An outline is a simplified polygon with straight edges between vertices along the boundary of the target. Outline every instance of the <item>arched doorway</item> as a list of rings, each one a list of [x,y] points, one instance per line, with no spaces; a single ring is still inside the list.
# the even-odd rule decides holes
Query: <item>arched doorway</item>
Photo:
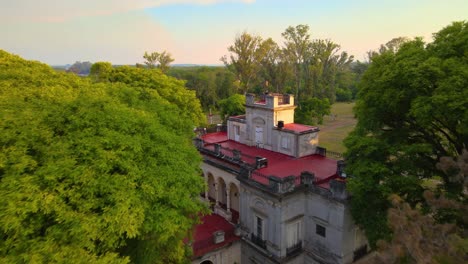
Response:
[[[239,211],[239,190],[237,186],[233,183],[231,183],[230,186],[230,208],[234,210]]]
[[[227,201],[226,185],[225,181],[221,178],[218,178],[218,201],[222,204],[226,205]]]
[[[208,173],[208,183],[207,181],[208,187],[208,196],[210,200],[215,201],[216,193],[215,187],[215,183],[213,175],[210,173]]]
[[[239,201],[240,197],[239,189],[236,184],[232,183],[230,183],[230,191],[229,195],[230,199],[230,209],[232,217],[231,219],[233,223],[238,223],[239,215]]]
[[[213,264],[213,262],[209,260],[206,260],[200,263],[201,264]]]

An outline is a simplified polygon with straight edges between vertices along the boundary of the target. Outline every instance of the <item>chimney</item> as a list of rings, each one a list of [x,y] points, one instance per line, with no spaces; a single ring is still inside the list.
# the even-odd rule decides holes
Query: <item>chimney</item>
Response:
[[[225,232],[221,230],[217,231],[216,230],[213,234],[213,240],[214,244],[218,244],[221,243],[225,241]]]
[[[284,126],[284,121],[278,121],[277,125],[278,129],[282,129]]]

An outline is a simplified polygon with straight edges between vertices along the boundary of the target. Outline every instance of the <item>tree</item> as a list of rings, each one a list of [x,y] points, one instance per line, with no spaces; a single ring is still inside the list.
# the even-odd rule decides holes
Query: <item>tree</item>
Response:
[[[225,121],[229,116],[233,116],[240,115],[245,113],[245,95],[235,94],[224,100],[219,101],[220,117]]]
[[[229,60],[226,56],[221,59],[229,69],[238,76],[239,83],[241,88],[237,93],[254,92],[258,94],[267,90],[272,90],[278,93],[294,93],[300,112],[303,103],[311,98],[328,99],[330,103],[334,103],[336,98],[336,91],[340,92],[340,99],[351,100],[350,96],[355,95],[357,79],[351,68],[353,57],[344,52],[340,52],[340,46],[330,40],[315,39],[311,40],[309,32],[309,26],[305,25],[289,26],[282,34],[285,40],[282,48],[270,38],[264,40],[259,36],[253,36],[245,32],[236,38],[234,45],[230,46],[228,50],[232,53]]]
[[[437,190],[425,190],[424,199],[427,206],[420,204],[412,207],[396,194],[389,197],[392,206],[388,211],[388,223],[394,233],[390,242],[382,240],[378,242],[378,251],[373,258],[368,258],[367,263],[399,263],[403,262],[408,263],[463,263],[468,249],[468,239],[463,233],[463,228],[458,228],[454,223],[440,223],[440,218],[451,212],[450,217],[458,219],[462,227],[466,227],[468,220],[466,216],[468,205],[462,201],[458,201],[446,198],[444,193],[437,193]],[[450,176],[450,181],[464,186],[463,198],[466,202],[466,192],[468,185],[468,151],[464,150],[462,154],[455,160],[450,157],[443,157],[436,166]]]
[[[76,62],[68,68],[67,72],[70,72],[81,75],[87,75],[90,73],[90,69],[92,65],[91,62],[87,61],[88,62],[82,62],[78,61]]]
[[[313,97],[302,101],[301,108],[295,110],[295,122],[305,124],[311,125],[322,124],[324,116],[330,114],[331,108],[331,104],[327,98],[321,99]]]
[[[235,38],[234,44],[228,47],[228,51],[231,53],[228,60],[227,56],[222,57],[221,59],[228,68],[237,75],[238,80],[240,81],[241,89],[238,93],[244,94],[250,90],[255,79],[260,70],[260,62],[266,54],[262,48],[262,38],[259,36],[252,35],[246,32],[244,32]]]
[[[190,117],[189,111],[202,115],[198,108],[188,110],[179,106],[176,99],[166,97],[166,93],[186,93],[182,83],[159,73],[142,69],[111,71],[120,78],[136,82],[116,82],[116,76],[110,76],[111,83],[93,83],[88,79],[55,72],[46,65],[23,60],[16,56],[0,51],[0,146],[0,263],[36,262],[41,263],[68,262],[72,260],[89,263],[114,263],[143,262],[142,250],[150,248],[144,255],[154,263],[177,263],[186,261],[186,247],[182,242],[190,233],[199,213],[204,207],[197,197],[204,187],[198,166],[200,158],[191,141],[193,126],[197,124]],[[145,79],[136,77],[145,72]],[[194,101],[194,95],[184,94]],[[147,86],[143,81],[152,81]]]
[[[175,105],[178,109],[173,112],[174,115],[165,117],[167,122],[178,123],[178,126],[187,128],[193,124],[202,124],[206,123],[206,118],[202,110],[199,99],[197,99],[194,91],[189,90],[184,86],[185,82],[168,76],[158,71],[150,71],[140,68],[125,66],[112,69],[109,79],[111,83],[122,83],[126,85],[142,91],[142,96],[149,91],[166,100],[171,104]],[[185,122],[186,120],[190,120],[190,122]],[[172,118],[176,116],[179,118]]]
[[[158,66],[160,70],[164,73],[165,73],[168,71],[170,63],[172,63],[174,60],[171,55],[171,54],[165,51],[164,51],[160,54],[159,59],[159,66]]]
[[[204,110],[207,111],[216,107],[216,101],[227,98],[236,92],[236,88],[234,87],[235,75],[224,67],[194,66],[196,67],[180,67],[172,68],[167,74],[181,80],[186,80],[185,84],[187,88],[196,92],[196,95],[199,99]]]
[[[320,98],[328,98],[332,104],[335,102],[336,87],[339,81],[338,77],[344,77],[350,70],[349,66],[353,60],[353,56],[349,56],[346,52],[339,53],[340,46],[330,40],[324,40],[318,39],[312,41],[309,51],[309,56],[307,59],[308,68],[306,72],[306,77],[304,90],[304,95],[307,97],[314,96]],[[351,79],[346,82],[351,84]]]
[[[349,188],[353,195],[351,212],[355,221],[364,228],[372,246],[378,239],[388,238],[390,234],[386,219],[386,212],[390,205],[388,198],[390,194],[397,194],[412,206],[423,202],[423,193],[422,180],[437,176],[441,178],[443,190],[451,197],[459,197],[463,189],[462,185],[452,183],[448,174],[435,166],[441,157],[458,157],[468,144],[468,63],[465,56],[468,51],[468,28],[467,22],[456,22],[433,35],[435,40],[427,45],[419,38],[404,43],[396,50],[388,50],[373,57],[370,66],[362,78],[355,110],[358,121],[356,128],[345,141],[347,148],[348,174],[355,176],[349,181]]]
[[[144,63],[151,69],[155,68],[157,64],[159,59],[160,53],[156,52],[149,53],[145,51],[145,53],[143,56],[144,60],[145,59]]]
[[[160,69],[164,74],[168,71],[170,63],[172,63],[174,60],[171,55],[171,54],[165,51],[161,52],[163,53],[154,52],[150,53],[146,52],[143,56],[145,60],[145,64],[151,69],[155,68],[156,67]]]
[[[262,78],[262,82],[266,83],[265,87],[267,90],[270,89],[276,93],[285,92],[285,87],[288,80],[292,76],[291,65],[287,58],[285,52],[279,47],[277,43],[270,38],[262,42],[262,48],[265,55],[261,61],[261,68],[260,75]]]
[[[107,62],[95,62],[91,67],[90,72],[90,76],[94,81],[101,82],[108,81],[113,68],[111,63]]]
[[[386,43],[387,44],[381,44],[378,50],[377,51],[373,50],[367,52],[368,61],[370,62],[374,56],[381,54],[388,51],[394,53],[396,53],[402,45],[411,40],[407,37],[396,37],[398,38],[394,38]]]
[[[281,34],[285,39],[285,52],[294,66],[296,83],[295,97],[298,102],[300,100],[301,82],[304,75],[305,69],[307,67],[305,62],[308,55],[308,51],[311,44],[310,38],[309,27],[308,25],[298,25],[295,27],[290,26]]]

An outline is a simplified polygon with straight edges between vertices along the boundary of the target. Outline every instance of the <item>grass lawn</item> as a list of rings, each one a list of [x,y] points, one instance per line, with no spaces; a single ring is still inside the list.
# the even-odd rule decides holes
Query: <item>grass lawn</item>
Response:
[[[344,138],[353,130],[355,126],[357,121],[354,117],[352,110],[354,103],[348,103],[338,102],[332,105],[331,115],[324,118],[324,124],[319,125],[320,130],[319,135],[319,145],[328,149],[328,150],[343,153],[346,149],[343,143]]]

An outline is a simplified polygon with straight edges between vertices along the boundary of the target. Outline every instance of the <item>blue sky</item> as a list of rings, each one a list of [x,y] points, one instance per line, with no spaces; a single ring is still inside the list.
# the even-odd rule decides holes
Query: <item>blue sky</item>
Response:
[[[281,33],[290,25],[306,24],[310,25],[312,38],[328,38],[341,45],[342,49],[362,60],[366,51],[373,49],[395,37],[404,36],[410,37],[421,36],[430,42],[432,34],[454,21],[467,19],[468,9],[468,1],[462,0],[437,1],[433,0],[388,0],[384,1],[356,0],[175,0],[84,0],[77,1],[32,0],[0,0],[0,48],[27,58],[42,61],[49,64],[64,64],[78,61],[109,61],[115,64],[132,64],[142,61],[142,54],[146,51],[169,51],[176,60],[175,63],[220,64],[219,58],[227,53],[227,48],[233,41],[236,35],[246,31],[266,38],[271,37],[282,45]]]

